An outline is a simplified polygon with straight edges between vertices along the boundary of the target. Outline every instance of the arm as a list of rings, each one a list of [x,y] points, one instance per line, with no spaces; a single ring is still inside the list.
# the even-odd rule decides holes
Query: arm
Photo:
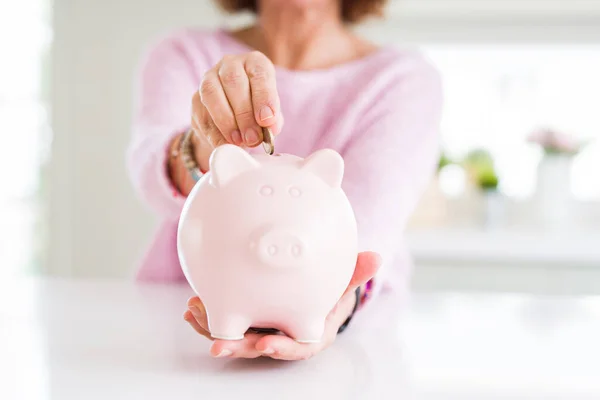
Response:
[[[154,47],[143,62],[139,82],[139,104],[135,114],[133,138],[128,153],[128,164],[131,178],[139,194],[148,205],[164,217],[176,219],[181,211],[185,198],[195,184],[177,154],[177,147],[182,135],[191,128],[194,133],[192,137],[195,159],[201,170],[208,170],[209,157],[214,148],[224,143],[231,143],[253,147],[260,145],[262,140],[261,127],[270,127],[274,134],[279,134],[283,122],[279,106],[279,98],[277,94],[274,67],[267,57],[256,51],[235,56],[225,56],[215,65],[197,59],[196,51],[190,56],[183,48],[183,41],[165,40]]]
[[[356,128],[356,134],[343,153],[346,169],[343,187],[353,206],[359,227],[359,251],[374,251],[382,256],[383,264],[374,280],[376,293],[381,289],[381,283],[389,279],[389,265],[401,241],[406,224],[431,178],[437,164],[439,127],[441,115],[442,91],[439,75],[431,66],[424,64],[420,69],[394,83],[364,115]]]
[[[176,39],[167,38],[155,45],[146,55],[141,64],[136,89],[136,106],[134,111],[133,130],[127,154],[127,166],[131,181],[138,195],[147,206],[161,216],[170,219],[177,219],[183,205],[184,198],[175,196],[174,191],[185,186],[186,172],[179,160],[171,159],[170,151],[175,140],[190,127],[191,99],[198,86],[198,73],[203,73],[202,68],[207,66],[188,57]]]

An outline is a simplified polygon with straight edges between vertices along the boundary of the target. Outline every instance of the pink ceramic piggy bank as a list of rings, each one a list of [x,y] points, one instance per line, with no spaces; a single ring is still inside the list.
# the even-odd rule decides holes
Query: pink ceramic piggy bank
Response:
[[[286,154],[271,156],[265,154],[253,155],[234,145],[222,145],[213,152],[210,162],[210,170],[196,185],[188,197],[181,216],[178,232],[178,251],[183,270],[190,284],[206,306],[210,333],[215,338],[240,341],[249,327],[278,329],[299,342],[319,342],[322,336],[326,317],[343,294],[353,274],[357,256],[357,227],[352,208],[341,187],[344,165],[342,157],[333,150],[319,150],[305,159]]]

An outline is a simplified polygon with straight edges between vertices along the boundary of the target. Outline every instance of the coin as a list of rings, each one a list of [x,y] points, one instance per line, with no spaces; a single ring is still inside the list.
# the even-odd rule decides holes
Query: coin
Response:
[[[269,128],[264,127],[262,128],[263,134],[263,148],[267,154],[272,155],[273,155],[275,149],[274,148],[274,136]]]

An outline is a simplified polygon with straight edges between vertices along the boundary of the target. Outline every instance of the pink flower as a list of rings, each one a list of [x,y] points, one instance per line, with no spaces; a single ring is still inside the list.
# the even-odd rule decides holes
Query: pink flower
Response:
[[[571,135],[569,135],[549,129],[538,129],[531,133],[528,138],[528,142],[534,143],[539,145],[546,151],[550,152],[574,154],[578,152],[581,146]]]

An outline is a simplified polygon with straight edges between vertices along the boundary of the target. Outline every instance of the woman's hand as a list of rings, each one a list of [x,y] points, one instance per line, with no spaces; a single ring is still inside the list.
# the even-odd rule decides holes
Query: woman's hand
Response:
[[[288,337],[281,334],[256,333],[251,331],[247,332],[243,340],[237,341],[215,340],[210,351],[214,357],[256,358],[262,356],[268,356],[276,359],[293,360],[308,359],[332,344],[336,338],[339,327],[343,324],[354,308],[356,299],[355,292],[356,288],[363,285],[375,275],[381,262],[378,253],[365,252],[358,255],[355,271],[350,283],[341,299],[327,317],[324,335],[321,342],[312,344],[299,343]],[[200,334],[213,341],[209,333],[206,312],[202,303],[198,297],[193,297],[188,302],[189,310],[185,312],[184,319]]]
[[[218,146],[225,143],[231,143],[239,146],[254,147],[262,143],[262,127],[269,127],[275,136],[280,133],[283,123],[280,107],[280,102],[276,87],[275,69],[271,61],[263,54],[257,51],[245,54],[225,57],[205,74],[198,91],[192,97],[192,128],[196,134],[196,159],[201,168],[206,172],[211,152]]]

